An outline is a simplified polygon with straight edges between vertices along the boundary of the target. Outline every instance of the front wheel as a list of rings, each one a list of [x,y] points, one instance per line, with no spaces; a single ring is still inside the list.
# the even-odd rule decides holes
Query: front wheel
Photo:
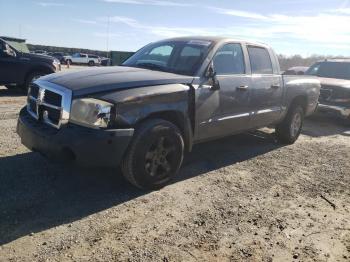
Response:
[[[184,152],[184,142],[180,131],[173,123],[160,119],[153,119],[145,122],[137,129],[133,140],[122,162],[122,171],[124,176],[129,182],[138,187],[144,189],[157,189],[166,185],[177,173],[182,163]]]
[[[295,106],[290,109],[282,123],[279,124],[276,128],[276,134],[278,139],[283,143],[289,144],[293,144],[298,138],[302,130],[303,123],[304,119],[304,111],[302,107],[298,105],[296,106]]]
[[[88,64],[90,66],[94,66],[95,65],[94,61],[89,61]]]

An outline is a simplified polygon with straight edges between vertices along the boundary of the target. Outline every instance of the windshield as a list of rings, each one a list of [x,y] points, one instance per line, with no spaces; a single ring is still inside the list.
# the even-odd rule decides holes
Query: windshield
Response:
[[[315,76],[327,78],[344,79],[350,80],[350,63],[348,62],[319,62],[321,63],[317,63],[310,67],[310,69],[306,71],[307,76],[308,75],[313,75]]]
[[[9,45],[10,45],[10,47],[18,51],[25,53],[29,53],[29,50],[25,42],[19,42],[6,40],[5,42]]]
[[[178,41],[160,42],[148,45],[137,52],[121,65],[126,66],[143,68],[186,75],[194,75],[203,61],[212,45],[212,42],[199,40],[192,40],[188,41]]]

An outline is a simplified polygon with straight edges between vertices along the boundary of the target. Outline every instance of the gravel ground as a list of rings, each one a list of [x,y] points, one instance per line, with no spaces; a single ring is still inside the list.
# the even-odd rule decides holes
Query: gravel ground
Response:
[[[151,192],[138,190],[129,185],[116,170],[86,170],[61,166],[49,162],[36,153],[32,153],[22,146],[15,132],[17,112],[26,101],[19,91],[9,91],[0,87],[0,261],[185,261],[350,261],[350,129],[330,117],[318,115],[306,121],[303,134],[293,146],[283,146],[277,143],[271,130],[267,129],[235,136],[196,146],[193,152],[187,156],[178,178],[174,183],[158,191]]]

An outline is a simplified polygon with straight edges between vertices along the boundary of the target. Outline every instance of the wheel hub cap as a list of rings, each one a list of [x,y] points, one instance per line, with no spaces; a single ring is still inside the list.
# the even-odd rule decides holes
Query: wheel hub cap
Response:
[[[171,171],[171,164],[169,160],[171,155],[174,150],[175,152],[175,147],[167,142],[165,137],[160,137],[160,138],[156,140],[154,144],[152,145],[147,153],[145,158],[146,160],[145,168],[149,175],[153,177],[156,177],[163,176],[169,172]]]
[[[297,113],[293,118],[291,125],[291,134],[294,138],[299,132],[302,124],[302,119],[300,113]]]

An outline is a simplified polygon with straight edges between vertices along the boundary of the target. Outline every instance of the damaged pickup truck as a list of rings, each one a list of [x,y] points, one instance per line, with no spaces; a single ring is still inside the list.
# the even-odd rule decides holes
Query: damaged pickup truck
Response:
[[[160,188],[170,181],[179,170],[185,152],[191,151],[194,144],[268,126],[275,126],[277,138],[283,143],[293,144],[301,133],[304,117],[314,112],[316,108],[320,90],[320,83],[315,77],[281,76],[277,57],[270,47],[262,44],[215,37],[184,37],[152,43],[141,49],[119,67],[100,68],[74,72],[64,72],[43,77],[35,81],[31,86],[28,94],[27,105],[21,110],[18,122],[17,130],[23,144],[33,151],[37,151],[50,158],[69,160],[84,165],[115,167],[120,166],[126,179],[139,188]]]
[[[350,126],[350,59],[332,59],[318,62],[311,66],[306,72],[307,75],[317,76],[320,81],[321,85],[320,95],[319,100],[318,111],[332,114],[339,117],[341,119],[343,119],[344,124]]]

